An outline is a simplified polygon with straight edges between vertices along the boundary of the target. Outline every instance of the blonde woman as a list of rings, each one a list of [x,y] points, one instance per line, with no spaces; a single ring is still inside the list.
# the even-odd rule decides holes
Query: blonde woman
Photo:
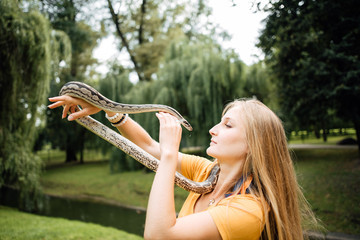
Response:
[[[149,199],[144,235],[145,239],[299,239],[303,239],[303,231],[301,225],[302,217],[301,208],[307,211],[308,216],[312,217],[311,213],[297,183],[282,123],[272,111],[258,100],[234,100],[224,108],[221,121],[210,130],[211,141],[206,153],[216,161],[210,161],[204,158],[180,153],[179,149],[182,129],[176,118],[166,113],[156,113],[160,123],[160,131],[159,142],[153,140],[143,128],[127,116],[118,117],[115,124],[121,134],[160,160],[160,164],[154,180]],[[206,179],[214,164],[219,164],[220,170],[218,181],[213,191],[207,194],[190,193],[181,210],[177,218],[174,202],[174,179],[175,171],[182,173],[185,177],[197,181],[202,181]],[[54,103],[48,107],[54,108],[64,105],[63,118],[67,115],[69,109],[72,113],[68,118],[72,120],[101,111],[79,99],[66,96],[60,96],[49,99]],[[107,112],[107,116],[110,121],[114,121],[115,113]],[[81,105],[82,111],[76,112],[72,109],[77,105]]]

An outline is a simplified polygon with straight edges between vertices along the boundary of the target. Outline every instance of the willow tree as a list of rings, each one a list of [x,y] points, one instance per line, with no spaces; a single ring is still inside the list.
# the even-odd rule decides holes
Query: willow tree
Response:
[[[16,1],[8,0],[2,0],[0,3],[0,47],[0,93],[1,97],[0,132],[0,187],[4,185],[12,185],[18,187],[21,191],[22,207],[26,209],[30,209],[34,207],[34,197],[38,196],[39,190],[39,175],[41,168],[41,160],[36,156],[32,152],[36,132],[36,122],[39,115],[39,106],[44,103],[48,90],[50,75],[50,38],[50,26],[47,20],[37,11],[33,11],[23,12]]]
[[[120,66],[114,63],[111,67],[105,78],[100,81],[99,85],[99,89],[102,94],[107,97],[117,102],[124,103],[128,103],[129,101],[127,93],[132,89],[133,85],[129,80],[129,71]],[[111,149],[110,162],[110,170],[112,173],[138,169],[140,165],[136,163],[136,161],[132,159],[121,150],[114,147],[100,138],[97,138],[96,144],[102,148],[105,153]],[[114,129],[104,115],[102,111],[100,116],[96,116],[102,123],[106,124],[110,128]]]
[[[200,41],[190,41],[185,35],[182,41],[175,41],[166,49],[164,58],[160,63],[161,67],[156,73],[152,81],[143,81],[133,85],[128,81],[128,72],[121,68],[117,67],[117,71],[112,70],[100,83],[100,89],[106,96],[119,102],[138,104],[164,104],[172,107],[179,111],[194,127],[194,132],[183,131],[182,147],[194,146],[206,146],[209,142],[209,129],[220,121],[222,110],[225,104],[239,97],[243,97],[244,75],[243,71],[244,65],[239,59],[237,55],[232,52],[225,51],[210,38],[205,37]],[[135,120],[148,131],[153,138],[158,139],[159,123],[154,113],[143,113],[132,115]],[[125,157],[121,152],[115,151],[110,161],[117,167],[112,166],[113,170],[117,168],[121,170],[133,170],[140,166],[133,160]]]
[[[206,5],[206,1],[202,0],[196,1],[185,1],[181,0],[171,1],[149,0],[140,0],[136,1],[132,0],[106,0],[116,34],[120,40],[119,49],[124,50],[128,53],[130,59],[133,65],[133,70],[137,73],[139,81],[150,81],[152,76],[158,69],[158,64],[161,60],[169,43],[180,34],[184,33],[190,38],[207,29],[211,28],[215,31],[213,26],[210,26],[208,20],[204,21],[212,11]]]
[[[246,66],[245,83],[243,89],[246,96],[250,97],[254,97],[273,109],[277,108],[275,84],[273,82],[269,71],[264,62],[259,62],[247,67]]]
[[[233,100],[242,96],[241,90],[243,85],[243,64],[234,53],[222,50],[220,46],[207,37],[201,41],[190,41],[185,38],[185,40],[175,42],[169,46],[161,63],[161,67],[157,73],[156,80],[146,83],[137,84],[129,94],[131,97],[131,102],[166,104],[175,108],[193,125],[194,129],[193,133],[184,132],[183,142],[184,146],[208,144],[209,136],[208,130],[215,124],[220,121],[222,110],[225,104]],[[144,127],[154,136],[156,137],[158,133],[158,122],[155,116],[149,115],[145,117],[137,116]]]
[[[226,104],[239,97],[243,97],[242,86],[243,88],[243,64],[235,54],[222,51],[218,46],[211,44],[202,48],[195,44],[185,51],[184,60],[192,63],[192,68],[187,89],[187,93],[185,97],[187,106],[189,110],[189,114],[195,128],[199,129],[193,133],[199,135],[199,137],[193,138],[194,144],[199,145],[209,144],[209,129],[221,120],[221,116],[222,110]],[[196,59],[192,58],[197,55],[200,56]],[[182,52],[180,47],[180,53]]]

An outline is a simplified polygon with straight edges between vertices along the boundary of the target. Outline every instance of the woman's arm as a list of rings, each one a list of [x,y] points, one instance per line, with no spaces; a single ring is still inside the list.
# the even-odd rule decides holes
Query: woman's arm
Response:
[[[158,142],[151,138],[151,137],[140,125],[130,118],[126,122],[117,128],[122,135],[153,156],[158,159],[160,159],[160,146]],[[64,95],[66,96],[60,96],[49,98],[49,102],[50,101],[54,103],[48,106],[51,110],[52,109],[62,106],[64,107],[62,115],[62,119],[66,117],[69,111],[72,113],[68,116],[68,121],[72,121],[82,117],[97,113],[102,110],[94,106],[81,99]],[[178,161],[177,170],[180,172],[181,157],[182,159],[181,153],[178,153]],[[78,105],[81,105],[81,110],[76,112],[74,108]],[[111,112],[107,112],[109,117],[115,115],[115,113]]]
[[[210,214],[206,211],[178,219],[176,217],[174,198],[174,178],[177,165],[177,155],[181,137],[181,127],[177,119],[168,114],[161,113],[157,115],[160,122],[160,153],[161,159],[159,167],[155,176],[150,195],[148,204],[144,237],[147,239],[221,239],[220,235],[214,222]]]
[[[152,138],[145,129],[142,128],[139,124],[129,117],[125,123],[118,127],[116,127],[121,134],[122,135],[150,154],[158,159],[160,159],[160,148],[159,143]],[[113,112],[106,111],[109,117],[110,117],[116,114]]]

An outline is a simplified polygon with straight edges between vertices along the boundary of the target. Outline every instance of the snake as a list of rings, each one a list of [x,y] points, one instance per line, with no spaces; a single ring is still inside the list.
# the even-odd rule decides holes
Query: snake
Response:
[[[160,111],[169,113],[176,117],[178,120],[187,130],[192,131],[193,129],[189,122],[177,111],[170,106],[158,104],[126,104],[113,101],[104,96],[92,87],[82,82],[71,81],[63,85],[58,95],[66,95],[81,99],[98,108],[104,110],[126,114],[132,114],[148,112],[156,112]],[[76,120],[76,122],[87,129],[121,150],[149,169],[155,172],[157,171],[160,161],[156,158],[117,132],[109,128],[100,122],[89,116],[84,116]],[[175,173],[175,184],[187,191],[199,194],[205,194],[213,191],[217,181],[220,169],[219,164],[214,164],[207,179],[202,182],[196,182],[187,178],[177,171]]]

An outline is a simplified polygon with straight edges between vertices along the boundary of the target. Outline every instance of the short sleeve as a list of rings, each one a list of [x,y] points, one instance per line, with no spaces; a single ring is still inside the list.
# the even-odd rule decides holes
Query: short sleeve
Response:
[[[213,166],[213,162],[205,158],[192,155],[184,154],[182,155],[181,166],[181,174],[185,177],[189,179],[195,181],[199,181],[201,177],[202,178],[210,172]]]
[[[208,209],[223,239],[254,240],[258,240],[260,237],[264,227],[264,217],[263,210],[261,206],[260,202],[251,197],[241,195],[237,195],[239,196],[232,197],[224,201],[222,201],[216,206],[212,208]]]

